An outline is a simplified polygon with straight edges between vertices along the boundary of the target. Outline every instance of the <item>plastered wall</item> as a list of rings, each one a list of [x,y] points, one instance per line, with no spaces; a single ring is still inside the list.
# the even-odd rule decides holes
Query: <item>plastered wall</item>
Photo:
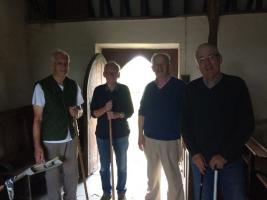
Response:
[[[2,0],[0,8],[0,18],[1,26],[0,35],[3,40],[0,50],[0,110],[30,104],[32,88],[34,82],[42,78],[50,73],[49,59],[49,55],[52,50],[56,48],[61,48],[69,52],[71,56],[71,67],[70,76],[77,80],[82,87],[84,74],[91,57],[95,54],[95,43],[179,43],[180,47],[180,72],[183,74],[190,74],[192,80],[200,75],[196,67],[194,59],[194,51],[199,44],[207,40],[208,34],[208,24],[206,16],[181,17],[165,19],[131,20],[115,20],[59,23],[49,24],[37,24],[25,25],[24,21],[25,15],[25,6],[22,1],[16,0],[16,7],[10,1]],[[262,14],[248,14],[221,16],[218,37],[218,45],[222,53],[224,61],[222,67],[222,71],[240,76],[246,80],[252,97],[255,115],[257,119],[267,118],[267,85],[265,77],[267,69],[266,65],[267,39],[267,13]]]
[[[49,52],[53,49],[59,47],[65,49],[70,52],[72,58],[71,65],[71,76],[76,79],[82,84],[86,67],[90,59],[94,53],[94,47],[95,43],[180,43],[180,70],[182,74],[190,74],[192,80],[200,75],[196,67],[194,59],[194,52],[198,44],[207,40],[208,30],[208,24],[206,16],[195,16],[195,17],[163,19],[137,20],[127,20],[76,22],[52,24],[41,25],[35,24],[28,27],[30,41],[29,42],[29,49],[31,57],[31,64],[34,80],[39,79],[49,70],[47,60]],[[263,118],[267,116],[267,110],[265,106],[267,102],[267,84],[265,80],[266,64],[266,58],[265,53],[267,49],[267,14],[245,14],[241,15],[234,15],[222,16],[221,18],[218,36],[218,45],[223,55],[224,61],[222,67],[222,71],[240,76],[246,80],[252,97],[256,118]]]

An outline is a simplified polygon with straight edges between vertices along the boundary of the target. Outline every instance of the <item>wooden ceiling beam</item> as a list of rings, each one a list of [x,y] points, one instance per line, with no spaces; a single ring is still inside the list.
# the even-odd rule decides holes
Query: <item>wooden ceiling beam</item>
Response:
[[[162,0],[162,16],[170,16],[170,0]]]
[[[219,16],[220,18],[219,11],[219,0],[207,0],[207,12],[209,24],[209,31],[208,42],[217,46],[218,29],[219,25]]]
[[[148,0],[141,0],[141,16],[149,16],[150,15],[149,10],[149,4]]]
[[[124,16],[127,15],[125,16],[129,17],[133,14],[131,14],[130,4],[129,0],[120,0],[120,16]]]

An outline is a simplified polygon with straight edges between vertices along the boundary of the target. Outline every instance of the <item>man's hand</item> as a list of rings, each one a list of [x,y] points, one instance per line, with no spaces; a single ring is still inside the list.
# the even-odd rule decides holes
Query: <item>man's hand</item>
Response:
[[[69,107],[69,112],[72,117],[76,119],[77,119],[81,116],[82,112],[82,109],[78,106],[73,106]]]
[[[227,160],[220,155],[218,154],[216,155],[214,155],[211,160],[210,159],[209,166],[213,169],[223,169],[224,166],[227,162]]]
[[[193,163],[196,165],[202,175],[206,174],[205,173],[206,167],[207,166],[204,156],[200,153],[196,154],[192,157],[192,159]]]
[[[0,185],[0,192],[4,189],[4,185]]]
[[[110,111],[108,113],[107,111],[107,116],[108,120],[117,119],[119,119],[120,117],[120,119],[125,117],[125,115],[123,113]]]
[[[45,161],[44,156],[43,148],[41,147],[35,147],[34,154],[36,163],[39,164],[43,163]]]
[[[105,105],[105,111],[107,112],[111,111],[113,106],[112,101],[111,99],[110,101],[108,101]]]
[[[145,138],[143,134],[139,134],[138,141],[138,145],[140,150],[143,151],[144,151],[145,143]]]
[[[110,111],[108,111],[107,114],[108,121],[109,120],[115,119],[115,115],[114,112]]]

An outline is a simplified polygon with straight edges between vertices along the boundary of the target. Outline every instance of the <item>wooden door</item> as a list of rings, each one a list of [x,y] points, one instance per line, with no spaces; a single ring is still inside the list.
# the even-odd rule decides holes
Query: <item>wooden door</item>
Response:
[[[85,134],[85,152],[87,152],[86,158],[88,169],[88,173],[89,175],[96,171],[99,167],[99,157],[98,153],[95,133],[96,125],[96,119],[92,117],[91,116],[90,108],[90,104],[95,87],[103,83],[104,79],[103,75],[104,65],[106,64],[106,60],[102,54],[96,54],[92,59],[89,65],[88,66],[85,77],[84,86],[84,91],[83,91],[85,99],[86,107],[85,119],[87,134]]]

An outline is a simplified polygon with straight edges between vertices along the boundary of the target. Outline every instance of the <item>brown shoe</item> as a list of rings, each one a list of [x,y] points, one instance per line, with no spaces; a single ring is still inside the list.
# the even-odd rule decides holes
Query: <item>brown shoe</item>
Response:
[[[111,198],[111,194],[107,193],[104,193],[101,198],[100,200],[110,200]]]
[[[118,200],[127,200],[126,197],[125,193],[119,193],[118,196]]]

